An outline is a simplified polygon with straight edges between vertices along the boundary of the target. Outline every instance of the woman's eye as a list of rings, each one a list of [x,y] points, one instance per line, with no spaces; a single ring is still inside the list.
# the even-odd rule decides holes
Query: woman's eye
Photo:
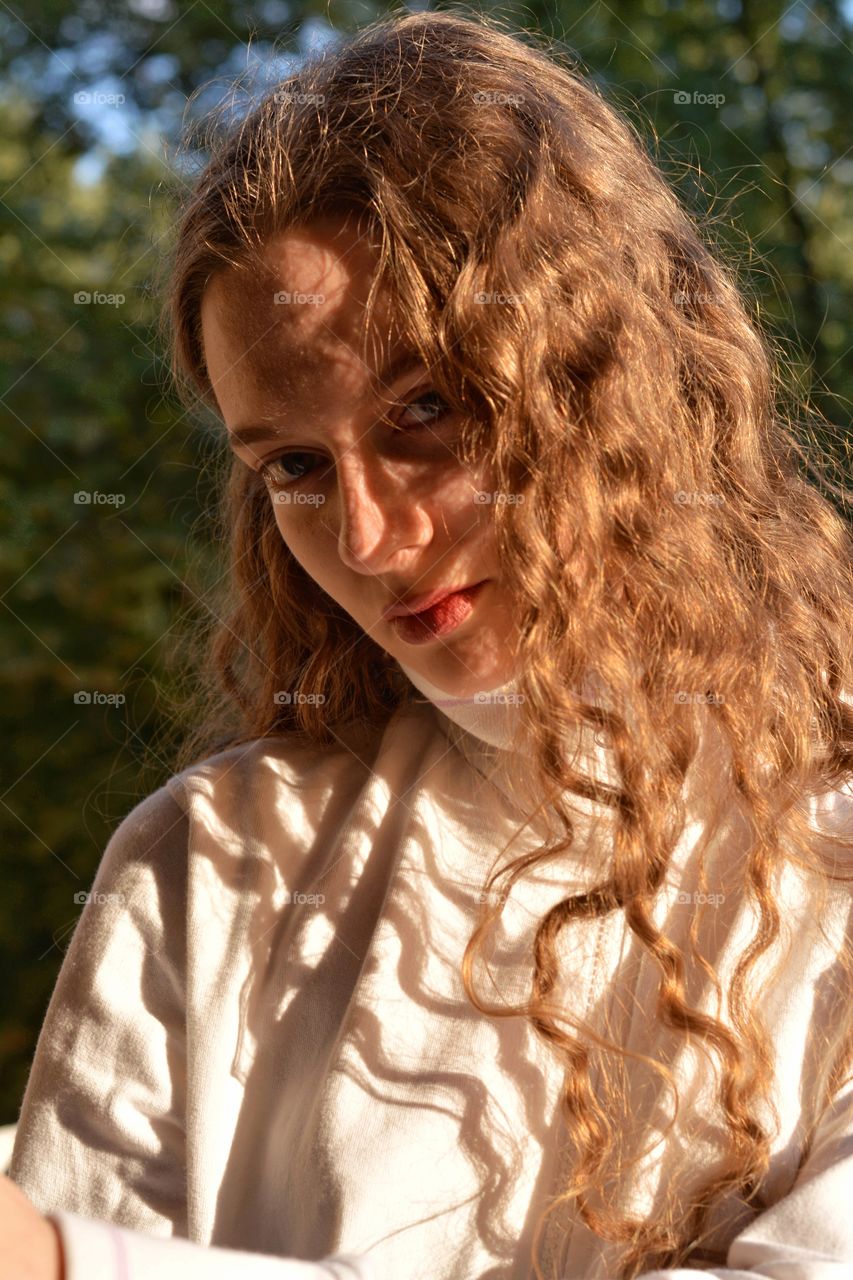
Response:
[[[438,391],[433,390],[425,394],[417,397],[408,403],[406,407],[406,412],[412,412],[413,406],[422,405],[431,401],[437,401],[444,408],[426,420],[415,421],[414,427],[429,426],[443,419],[449,411],[450,407]]]
[[[279,487],[305,478],[318,468],[318,463],[310,464],[311,459],[320,459],[321,455],[308,451],[289,451],[271,460],[258,469],[268,484]],[[397,428],[401,431],[411,429],[417,430],[429,427],[442,421],[450,411],[450,407],[438,391],[433,390],[408,402],[403,413],[396,421]],[[426,417],[422,416],[422,411],[414,407],[433,403],[433,412],[427,410]],[[415,421],[407,424],[404,420],[406,415],[415,413]],[[435,401],[442,407],[435,411]],[[309,460],[307,466],[303,460]]]
[[[274,484],[301,479],[310,473],[311,467],[306,467],[303,471],[298,469],[304,465],[297,460],[315,458],[319,456],[306,451],[292,451],[278,456],[265,464],[259,469],[265,479]],[[282,474],[276,474],[272,468],[278,468]],[[294,466],[297,470],[297,474],[292,474]]]

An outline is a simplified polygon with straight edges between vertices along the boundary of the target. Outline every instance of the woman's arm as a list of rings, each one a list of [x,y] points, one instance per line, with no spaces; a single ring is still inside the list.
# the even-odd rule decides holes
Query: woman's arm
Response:
[[[2,1245],[0,1252],[0,1280],[69,1280],[65,1271],[61,1232],[59,1226],[42,1216],[8,1177],[0,1174],[0,1238]]]
[[[165,786],[138,804],[120,824],[109,841],[61,969],[39,1037],[17,1127],[9,1178],[0,1180],[0,1280],[237,1280],[378,1280],[368,1260],[337,1257],[316,1263],[190,1243],[187,1238],[184,1112],[186,1097],[185,975],[188,819],[182,806]]]

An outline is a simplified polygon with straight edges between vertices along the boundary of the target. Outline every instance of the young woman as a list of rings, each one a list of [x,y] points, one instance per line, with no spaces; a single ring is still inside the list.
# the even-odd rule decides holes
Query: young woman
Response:
[[[853,1102],[849,884],[853,843],[853,547],[847,523],[795,464],[805,456],[783,411],[772,349],[750,319],[731,272],[714,257],[633,131],[575,69],[491,23],[443,13],[388,18],[302,68],[234,129],[216,135],[179,227],[168,300],[176,375],[219,416],[234,460],[224,507],[231,569],[202,665],[209,678],[200,725],[173,776],[126,817],[109,843],[46,1015],[21,1115],[3,1211],[6,1235],[44,1278],[57,1275],[56,1231],[71,1278],[169,1275],[279,1280],[341,1270],[402,1280],[686,1280],[690,1277],[844,1280],[853,1269]]]

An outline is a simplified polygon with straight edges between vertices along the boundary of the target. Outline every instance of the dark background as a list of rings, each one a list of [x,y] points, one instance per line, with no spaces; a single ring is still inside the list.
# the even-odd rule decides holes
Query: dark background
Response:
[[[14,1123],[41,1019],[80,909],[73,895],[89,888],[108,837],[123,816],[171,773],[170,751],[179,733],[177,639],[207,616],[206,594],[222,572],[208,524],[225,449],[211,419],[186,415],[169,390],[155,332],[157,267],[170,241],[176,197],[202,157],[176,147],[182,124],[229,95],[238,112],[318,41],[334,40],[388,11],[373,4],[140,0],[128,3],[1,2],[0,15],[0,411],[2,418],[0,635],[7,678],[0,896],[0,1123]],[[618,4],[530,3],[489,9],[512,25],[556,37],[642,131],[668,176],[740,275],[746,295],[780,352],[792,386],[846,438],[850,424],[853,144],[849,87],[853,65],[853,3],[784,4],[779,0],[618,0]],[[81,293],[113,300],[78,301]],[[80,492],[103,496],[75,503]]]

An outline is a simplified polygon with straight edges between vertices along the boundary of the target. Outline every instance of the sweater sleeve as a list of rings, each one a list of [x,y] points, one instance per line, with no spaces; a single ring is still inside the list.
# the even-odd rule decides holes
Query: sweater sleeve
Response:
[[[63,1244],[65,1280],[149,1280],[155,1276],[159,1280],[313,1280],[385,1280],[367,1255],[336,1255],[321,1262],[310,1262],[196,1244],[177,1238],[164,1239],[58,1210],[47,1215],[59,1229]]]
[[[246,1280],[376,1280],[368,1259],[341,1256],[317,1263],[204,1246],[187,1241],[184,1130],[186,1079],[185,1010],[185,958],[188,816],[167,783],[135,806],[117,827],[107,845],[66,954],[41,1029],[20,1112],[9,1175],[39,1210],[57,1225],[62,1239],[68,1280],[233,1280],[235,1274]]]
[[[187,1235],[184,1160],[185,1077],[184,954],[188,818],[167,787],[162,787],[133,807],[109,839],[93,884],[84,904],[51,997],[36,1047],[19,1116],[9,1175],[43,1214],[57,1208],[163,1236]]]
[[[789,1192],[755,1218],[729,1242],[725,1267],[663,1269],[642,1273],[636,1280],[694,1280],[710,1276],[722,1280],[853,1280],[853,1078],[846,1079],[820,1113],[808,1149]],[[814,809],[818,826],[826,826],[837,835],[849,834],[853,805],[853,793],[848,782]],[[849,1001],[846,978],[832,989],[841,993],[841,1003],[829,1017],[827,1030],[840,1050],[849,1029]],[[853,916],[847,897],[839,921],[838,946],[848,945]]]
[[[664,1269],[642,1273],[636,1280],[697,1280],[701,1277],[715,1277],[719,1280],[853,1280],[853,1214],[849,1208],[853,1197],[853,1079],[838,1092],[823,1113],[808,1154],[789,1193],[756,1218],[729,1243],[725,1267]]]

